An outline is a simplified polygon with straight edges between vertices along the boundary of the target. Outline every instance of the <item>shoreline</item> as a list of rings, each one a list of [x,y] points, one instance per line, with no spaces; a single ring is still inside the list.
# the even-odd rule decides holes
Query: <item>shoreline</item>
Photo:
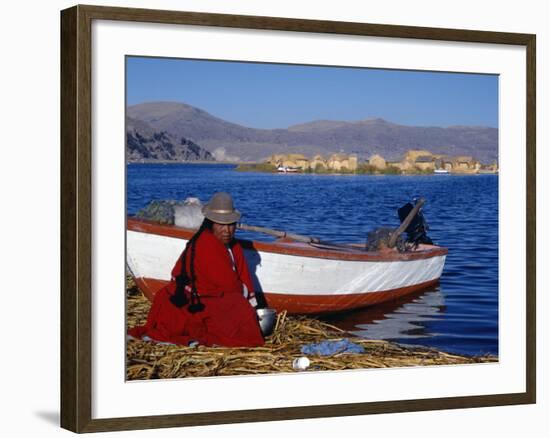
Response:
[[[237,166],[235,171],[245,173],[266,173],[290,175],[313,175],[324,176],[328,175],[341,176],[428,176],[432,175],[441,177],[448,176],[468,176],[491,175],[499,176],[499,172],[489,172],[485,171],[475,172],[450,172],[446,174],[438,174],[434,172],[408,172],[396,173],[390,172],[386,173],[382,172],[356,172],[348,171],[344,172],[330,171],[317,172],[313,171],[306,172],[302,171],[285,173],[274,170],[261,169],[263,163],[239,161],[204,161],[200,160],[186,161],[160,161],[148,161],[144,162],[138,161],[127,161],[125,165],[179,165],[183,164],[188,165],[202,165],[206,164],[215,165],[233,165]],[[245,166],[249,166],[249,168],[238,169],[241,165]]]
[[[153,161],[126,161],[126,165],[147,164],[161,164],[165,165],[188,164],[192,165],[197,164],[201,164],[224,165],[230,164],[235,165],[246,164],[248,165],[257,164],[257,162],[247,161],[220,161],[200,160],[184,161],[162,160],[157,160]]]
[[[380,340],[372,340],[360,338],[334,326],[310,317],[288,316],[283,312],[278,315],[274,332],[267,338],[264,346],[253,348],[240,348],[168,345],[133,339],[127,340],[126,359],[126,380],[141,380],[194,377],[306,372],[317,371],[337,371],[355,369],[390,368],[443,365],[494,363],[498,361],[498,356],[471,356],[452,354],[426,347],[407,346]],[[305,370],[296,371],[292,364],[294,359],[304,356],[299,349],[306,344],[327,341],[336,341],[346,339],[362,347],[366,352],[359,354],[335,354],[331,356],[307,355],[311,365]],[[128,276],[126,290],[126,328],[145,323],[150,307],[150,303],[137,288],[132,279]]]

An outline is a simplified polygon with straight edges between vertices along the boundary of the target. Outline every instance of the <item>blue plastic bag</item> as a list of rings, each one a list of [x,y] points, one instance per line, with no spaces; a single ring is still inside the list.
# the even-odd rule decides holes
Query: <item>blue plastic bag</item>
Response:
[[[336,341],[323,341],[319,343],[314,343],[301,346],[301,353],[307,355],[314,355],[329,356],[343,353],[360,354],[365,352],[365,350],[362,346],[352,342],[347,339]]]

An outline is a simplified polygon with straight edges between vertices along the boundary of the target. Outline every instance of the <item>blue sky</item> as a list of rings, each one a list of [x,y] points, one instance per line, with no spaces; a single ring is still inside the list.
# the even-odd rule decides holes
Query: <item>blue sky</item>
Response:
[[[133,57],[127,57],[127,104],[131,105],[150,101],[172,101],[181,102],[200,108],[219,118],[248,127],[274,129],[316,120],[337,120],[354,121],[377,117],[402,125],[431,126],[472,125],[498,127],[498,76],[488,75],[374,69],[291,65]]]

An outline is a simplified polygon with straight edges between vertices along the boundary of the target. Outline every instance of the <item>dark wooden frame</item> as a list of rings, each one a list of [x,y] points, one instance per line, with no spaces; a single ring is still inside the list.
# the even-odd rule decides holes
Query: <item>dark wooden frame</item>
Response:
[[[88,6],[76,6],[61,12],[61,427],[77,432],[90,432],[200,425],[342,416],[536,403],[536,286],[535,281],[536,156],[535,148],[536,76],[535,72],[536,50],[536,35],[509,33],[342,22],[265,17]],[[299,407],[222,412],[102,419],[91,419],[92,362],[91,303],[91,190],[92,166],[91,143],[91,26],[93,20],[109,20],[306,32],[501,44],[525,46],[527,55],[526,71],[527,135],[527,231],[526,250],[527,298],[526,343],[527,347],[526,392],[507,394]]]

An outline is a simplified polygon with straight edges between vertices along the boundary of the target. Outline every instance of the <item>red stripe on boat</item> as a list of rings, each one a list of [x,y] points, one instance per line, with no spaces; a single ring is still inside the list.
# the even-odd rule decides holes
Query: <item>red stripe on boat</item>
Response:
[[[393,300],[403,296],[432,286],[438,283],[438,279],[406,287],[390,290],[378,292],[370,292],[353,294],[325,295],[299,295],[283,294],[264,292],[264,296],[269,307],[275,309],[279,312],[286,311],[291,314],[316,314],[330,312],[341,311],[365,307]],[[138,287],[151,302],[156,292],[157,292],[168,283],[168,281],[145,278],[136,278],[135,280]]]

